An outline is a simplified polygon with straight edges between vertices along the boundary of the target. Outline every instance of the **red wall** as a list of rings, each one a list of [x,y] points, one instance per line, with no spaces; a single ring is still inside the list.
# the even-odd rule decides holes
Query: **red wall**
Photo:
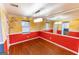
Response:
[[[42,37],[46,39],[50,40],[51,35],[47,33],[43,32],[40,32],[40,37]]]
[[[9,35],[10,40],[10,44],[22,41],[32,38],[37,37],[38,36],[38,32],[30,32],[32,33],[24,34],[17,34]]]
[[[18,42],[32,38],[38,37],[41,33],[41,35],[43,34],[39,31],[35,32],[31,32],[27,34],[15,34],[9,35],[10,40],[10,44]],[[48,39],[50,35],[46,34],[47,35],[42,35],[44,36]],[[47,32],[53,32],[53,30],[44,30]]]
[[[70,36],[79,37],[79,32],[74,32],[70,31],[69,34]]]
[[[75,37],[79,37],[79,32],[69,31],[68,35],[71,36]],[[60,34],[61,34],[61,30],[57,30],[57,33]]]
[[[75,37],[79,37],[79,32],[69,31],[68,35],[71,36]],[[61,30],[57,30],[57,33],[60,34],[61,34]]]
[[[41,32],[41,37],[42,37],[56,43],[66,47],[77,52],[78,52],[78,44],[79,40],[75,38],[63,36],[54,34],[47,33],[45,32]]]
[[[52,34],[51,42],[52,41],[56,43],[66,47],[77,52],[78,52],[78,42],[79,40],[74,38],[64,36],[60,36],[58,35]]]
[[[39,37],[39,36],[49,40],[52,42],[54,42],[61,45],[66,47],[77,52],[78,52],[78,48],[79,42],[78,44],[79,40],[78,39],[70,37],[63,36],[55,34],[50,34],[50,32],[48,31],[44,32],[46,31],[39,31],[37,32],[33,32],[26,34],[19,34],[9,35],[10,40],[10,44],[18,42],[25,40],[31,39],[32,38]]]

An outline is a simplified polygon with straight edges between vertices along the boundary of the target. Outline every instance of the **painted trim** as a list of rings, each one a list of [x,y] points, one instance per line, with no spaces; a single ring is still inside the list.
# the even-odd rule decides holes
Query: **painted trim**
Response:
[[[79,32],[70,31],[68,34],[70,36],[78,37],[79,39]]]
[[[40,37],[36,37],[34,38],[30,38],[32,39],[25,40],[18,42],[10,44],[10,46],[9,47],[13,45],[25,42],[32,40],[39,38]]]
[[[46,39],[39,36],[39,38],[41,38],[53,44],[55,44],[55,45],[67,50],[73,53],[78,54],[78,53],[73,50],[70,49],[61,45],[51,41]]]

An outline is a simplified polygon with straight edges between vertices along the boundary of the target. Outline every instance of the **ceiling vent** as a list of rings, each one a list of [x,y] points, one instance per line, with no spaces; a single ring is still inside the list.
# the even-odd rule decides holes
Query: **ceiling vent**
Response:
[[[41,10],[38,10],[34,13],[36,14],[45,9],[45,7],[41,8],[39,9]]]
[[[40,12],[40,10],[37,10],[35,13],[35,14]]]
[[[19,8],[18,7],[18,5],[16,4],[10,4],[11,6]]]

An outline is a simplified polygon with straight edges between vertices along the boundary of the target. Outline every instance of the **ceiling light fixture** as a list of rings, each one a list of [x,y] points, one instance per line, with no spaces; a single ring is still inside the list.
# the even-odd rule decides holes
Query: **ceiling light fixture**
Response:
[[[41,18],[38,18],[34,19],[34,22],[42,22],[44,20]]]

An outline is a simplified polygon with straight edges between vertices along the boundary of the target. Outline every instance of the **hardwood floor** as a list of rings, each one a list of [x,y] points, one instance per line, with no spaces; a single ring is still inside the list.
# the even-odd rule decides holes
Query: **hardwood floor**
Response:
[[[46,41],[42,39],[38,38],[39,39],[36,39],[25,42],[18,44],[10,46],[9,52],[10,50],[10,55],[73,55],[75,54],[69,51],[59,47]]]

